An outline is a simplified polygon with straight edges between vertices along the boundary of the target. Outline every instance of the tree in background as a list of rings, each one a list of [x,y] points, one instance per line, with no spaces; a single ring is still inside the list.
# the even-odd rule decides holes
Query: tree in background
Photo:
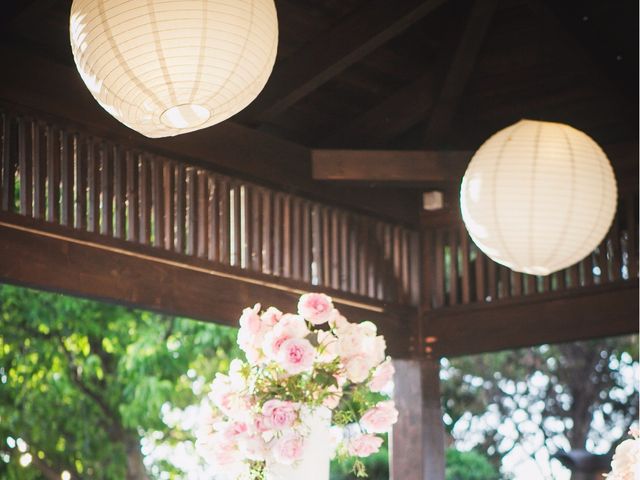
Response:
[[[160,416],[164,405],[183,407],[198,402],[193,387],[196,378],[212,378],[216,370],[226,369],[230,358],[237,354],[234,329],[150,313],[107,304],[9,286],[0,285],[0,466],[0,477],[10,479],[60,479],[63,472],[68,472],[68,478],[117,479],[149,479],[140,447],[141,439],[147,432],[160,432],[164,443],[184,441],[181,430],[168,428]],[[171,464],[149,469],[157,473],[162,469],[164,479],[179,472]]]
[[[443,405],[447,427],[454,443],[486,452],[498,468],[506,456],[515,449],[529,449],[526,453],[540,465],[544,465],[552,455],[562,449],[566,451],[584,449],[597,453],[612,452],[638,417],[638,391],[634,384],[638,373],[638,356],[637,337],[620,337],[486,354],[443,361]],[[549,471],[540,471],[541,477],[550,477]]]

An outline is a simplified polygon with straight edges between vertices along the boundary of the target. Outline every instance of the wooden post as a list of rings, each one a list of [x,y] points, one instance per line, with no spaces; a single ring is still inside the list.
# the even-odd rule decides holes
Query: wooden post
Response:
[[[398,422],[394,427],[390,440],[390,479],[395,480],[445,480],[444,429],[440,400],[439,365],[438,359],[423,358],[412,360],[393,360],[396,371],[394,399],[400,414]]]

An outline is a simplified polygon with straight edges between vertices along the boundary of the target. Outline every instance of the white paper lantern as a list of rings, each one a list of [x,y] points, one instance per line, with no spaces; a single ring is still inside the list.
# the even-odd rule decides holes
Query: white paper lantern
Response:
[[[171,136],[207,127],[225,120],[247,106],[262,90],[272,70],[276,55],[278,39],[277,16],[273,0],[74,0],[71,8],[70,25],[71,46],[77,67],[83,80],[99,104],[122,123],[149,137]]]
[[[461,185],[460,200],[463,220],[473,240],[480,249],[495,261],[515,271],[539,275],[546,275],[572,265],[581,260],[596,248],[608,231],[615,213],[617,197],[617,189],[613,170],[604,152],[589,136],[567,125],[557,123],[523,120],[500,131],[487,140],[476,152],[467,168]]]

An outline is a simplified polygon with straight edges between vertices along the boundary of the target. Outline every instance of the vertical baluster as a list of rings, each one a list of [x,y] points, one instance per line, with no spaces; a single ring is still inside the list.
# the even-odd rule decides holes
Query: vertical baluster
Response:
[[[420,306],[422,292],[420,290],[420,286],[422,283],[422,276],[423,272],[421,269],[421,261],[422,251],[420,247],[420,235],[416,232],[410,232],[410,253],[409,258],[412,259],[410,266],[411,270],[410,299],[411,305],[416,306]]]
[[[547,275],[542,277],[541,286],[541,293],[547,293],[551,291],[551,275]]]
[[[163,248],[167,250],[173,250],[175,243],[175,176],[173,164],[167,160],[163,160],[162,165],[162,177],[163,183],[162,187],[163,191],[164,207],[163,206],[164,214],[164,241]]]
[[[498,299],[497,292],[497,265],[492,259],[487,259],[488,265],[488,274],[487,276],[488,290],[490,301],[495,301]]]
[[[15,172],[16,168],[15,161],[17,157],[15,154],[15,124],[12,118],[8,114],[4,113],[2,115],[3,124],[2,133],[2,178],[1,189],[0,208],[5,211],[10,211],[14,209],[15,187]]]
[[[331,241],[329,258],[330,256],[331,281],[330,283],[332,288],[336,289],[340,289],[339,274],[339,212],[335,209],[331,209],[330,214]]]
[[[449,230],[449,250],[450,254],[449,273],[449,306],[458,305],[458,247],[457,230],[453,228]]]
[[[320,212],[320,208],[317,204],[313,204],[311,213],[312,229],[312,255],[313,261],[312,280],[312,284],[317,285],[322,284],[323,275],[322,252],[322,225]]]
[[[295,197],[292,201],[291,213],[292,217],[291,224],[292,232],[291,236],[292,252],[292,277],[299,280],[302,276],[302,254],[301,250],[302,242],[302,231],[301,212],[300,199]]]
[[[230,264],[230,197],[229,184],[227,178],[221,177],[218,182],[218,194],[219,236],[219,261],[224,264]]]
[[[376,298],[380,300],[385,300],[385,261],[384,238],[384,223],[377,221],[375,225],[375,233],[374,231],[376,250],[376,276],[375,280],[376,286]]]
[[[444,306],[445,302],[445,265],[444,261],[445,255],[445,233],[443,229],[438,229],[435,231],[434,272],[433,278],[435,286],[434,307],[437,308]]]
[[[252,187],[250,191],[251,197],[251,226],[250,224],[251,237],[250,241],[251,245],[251,269],[257,272],[262,272],[262,240],[261,236],[262,232],[262,224],[263,220],[262,216],[261,201],[262,192],[257,187]]]
[[[629,278],[632,279],[636,278],[638,274],[638,225],[637,216],[635,213],[635,209],[637,202],[634,194],[627,194],[624,202],[625,208],[624,214],[626,219],[628,242],[628,260]]]
[[[34,120],[31,126],[31,158],[33,169],[33,182],[34,186],[33,199],[33,216],[37,219],[45,219],[46,182],[46,151],[43,153],[43,143],[41,140],[42,125]]]
[[[555,278],[556,288],[557,291],[562,291],[566,289],[566,273],[567,273],[566,269],[562,269],[564,270],[559,271],[554,274]]]
[[[348,260],[349,256],[348,251],[348,214],[345,212],[341,212],[340,217],[340,288],[344,291],[348,291],[349,273]]]
[[[153,247],[163,247],[165,242],[164,239],[164,212],[163,179],[163,167],[161,159],[155,156],[150,158],[151,176],[151,189],[153,220],[152,224],[153,232]]]
[[[385,299],[389,301],[395,301],[397,292],[393,260],[394,255],[393,252],[393,234],[391,225],[385,223],[384,230],[384,267]]]
[[[87,148],[86,139],[80,135],[74,136],[74,146],[75,198],[75,227],[84,231],[87,227],[87,165],[86,161],[87,157]]]
[[[410,300],[410,293],[411,289],[410,282],[410,270],[409,247],[409,232],[403,228],[402,231],[402,270],[402,287],[403,291],[402,304],[409,304]]]
[[[506,267],[501,265],[497,268],[499,268],[499,278],[500,276],[499,285],[499,298],[501,299],[510,297],[510,270]]]
[[[150,185],[151,179],[149,160],[146,156],[142,155],[141,154],[139,164],[139,171],[138,175],[139,181],[140,219],[140,231],[139,240],[141,244],[149,245],[151,240],[151,210],[152,206],[151,191]]]
[[[209,229],[208,222],[208,202],[209,194],[208,190],[209,184],[208,179],[208,175],[206,171],[199,170],[197,173],[197,256],[203,258],[208,258],[208,245],[209,247],[208,236]]]
[[[467,305],[470,301],[470,271],[469,248],[469,238],[465,227],[461,226],[459,230],[460,239],[461,259],[462,263],[461,267],[461,281],[462,303]]]
[[[474,245],[475,253],[476,251],[475,268],[475,281],[476,301],[481,303],[486,302],[487,293],[486,286],[485,274],[486,270],[486,258],[482,252]]]
[[[291,216],[291,197],[288,195],[284,195],[283,199],[282,218],[282,275],[287,278],[291,278],[292,269],[291,268],[292,253]]]
[[[579,283],[579,264],[577,263],[568,268],[568,272],[570,288],[576,288],[580,286]]]
[[[275,193],[273,200],[273,262],[272,269],[273,275],[279,276],[282,272],[282,247],[281,243],[282,233],[282,193]]]
[[[610,261],[611,270],[610,274],[610,278],[613,282],[622,278],[622,260],[621,237],[619,225],[621,220],[621,214],[622,210],[620,205],[614,219],[610,230],[608,236],[611,256]]]
[[[208,175],[208,216],[209,236],[208,259],[212,261],[218,261],[219,259],[220,228],[219,223],[220,222],[218,197],[219,193],[216,177],[210,173]]]
[[[263,189],[262,192],[262,269],[263,273],[270,274],[272,273],[273,258],[272,247],[272,229],[273,225],[272,218],[272,192],[268,189]]]
[[[530,274],[525,274],[524,276],[525,280],[525,284],[526,292],[527,295],[531,295],[536,293],[537,285],[537,281],[535,276]]]
[[[100,199],[101,197],[100,206],[100,232],[104,235],[112,235],[112,220],[113,216],[112,203],[112,170],[111,165],[110,150],[107,145],[103,144],[99,148],[100,168]]]
[[[187,167],[186,172],[186,255],[195,255],[197,247],[197,178],[197,170],[193,167]]]
[[[114,146],[113,151],[113,163],[114,185],[114,234],[116,238],[124,239],[126,231],[126,196],[125,192],[126,188],[126,183],[123,154],[120,148]]]
[[[241,254],[241,233],[240,210],[240,187],[236,184],[230,186],[230,194],[229,198],[230,204],[230,264],[233,266],[240,266]]]
[[[126,168],[127,209],[127,240],[136,242],[139,241],[139,230],[140,232],[139,217],[138,176],[139,169],[138,166],[138,156],[128,149],[125,156]]]
[[[73,212],[74,208],[73,187],[74,172],[73,169],[73,136],[68,135],[66,131],[59,131],[61,175],[61,225],[73,226]]]
[[[99,233],[99,216],[100,212],[99,199],[99,172],[100,168],[96,150],[96,146],[92,138],[88,138],[86,142],[87,146],[87,187],[88,209],[88,230],[95,233]],[[52,167],[51,163],[48,159],[48,167],[51,171],[48,175],[49,180],[48,191],[48,202],[49,216],[54,217],[53,209],[57,202],[57,195],[55,192],[58,185],[54,178],[56,169]],[[48,142],[53,136],[48,134]]]
[[[363,217],[358,217],[357,226],[359,240],[357,253],[358,261],[358,293],[361,295],[367,295],[368,280],[367,271],[367,267],[369,254],[368,247],[366,225],[366,221]],[[400,249],[400,255],[401,253],[401,243],[399,243]],[[400,262],[400,269],[402,265]]]
[[[607,243],[606,238],[600,243],[595,252],[596,263],[599,268],[600,274],[599,282],[597,282],[601,284],[609,282],[609,272],[607,256]]]
[[[322,242],[321,246],[322,256],[322,285],[327,287],[331,285],[331,237],[330,224],[329,211],[327,207],[322,207],[320,211],[322,223]]]
[[[400,227],[394,226],[392,232],[392,237],[393,271],[393,275],[396,288],[395,297],[395,301],[402,302],[404,295],[401,278],[402,278],[402,272],[401,270],[402,266],[400,238]]]
[[[515,297],[522,297],[522,274],[518,272],[511,271],[510,273],[511,295]]]
[[[311,206],[309,202],[304,202],[302,206],[302,260],[303,264],[302,273],[302,279],[306,282],[311,283],[311,267],[312,257],[311,252],[312,248],[311,241]]]
[[[32,215],[32,172],[31,159],[29,150],[29,126],[24,118],[18,118],[18,159],[19,167],[20,195],[19,210],[20,214],[29,216]]]
[[[246,185],[243,184],[239,186],[240,196],[240,262],[241,268],[249,268],[250,247],[249,243],[250,235],[249,228],[251,219],[249,209],[250,211],[249,191]]]
[[[593,270],[594,268],[594,256],[593,252],[592,252],[580,262],[580,265],[584,279],[584,286],[590,286],[595,283]]]
[[[186,180],[185,167],[181,164],[177,164],[175,168],[175,251],[178,253],[185,253],[186,231]]]

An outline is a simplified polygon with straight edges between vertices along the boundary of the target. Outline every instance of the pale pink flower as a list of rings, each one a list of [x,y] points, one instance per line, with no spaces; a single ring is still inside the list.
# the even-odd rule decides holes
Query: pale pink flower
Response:
[[[374,370],[373,376],[368,385],[370,390],[374,392],[379,392],[385,389],[389,384],[392,381],[395,370],[390,359],[388,359],[381,364]]]
[[[290,465],[301,458],[304,450],[304,437],[292,431],[286,431],[280,438],[276,440],[275,445],[271,451],[276,462],[285,465]]]
[[[258,303],[252,308],[245,308],[239,320],[240,328],[245,329],[252,334],[256,334],[260,331],[261,325],[261,320],[258,314],[260,310],[260,304]]]
[[[369,434],[361,435],[350,439],[348,445],[348,451],[351,456],[366,457],[377,452],[380,448],[383,442],[382,438]]]
[[[262,344],[262,348],[265,354],[268,358],[272,360],[276,360],[281,347],[283,343],[293,337],[286,335],[278,335],[275,329],[266,334]]]
[[[329,326],[333,329],[337,331],[341,330],[349,324],[348,320],[342,315],[340,313],[338,309],[334,309],[329,319]]]
[[[288,401],[284,401],[276,399],[272,399],[264,403],[262,410],[262,414],[265,426],[271,429],[278,430],[283,430],[292,426],[298,417],[297,411],[298,407],[295,403]]]
[[[261,361],[263,357],[261,349],[264,333],[263,323],[258,315],[260,304],[256,304],[253,308],[245,308],[239,321],[240,327],[237,338],[237,342],[241,349],[245,352],[247,359],[251,364],[255,364]]]
[[[243,436],[238,439],[238,443],[239,449],[247,459],[258,461],[262,461],[266,458],[268,451],[266,443],[260,435],[253,435],[249,436]]]
[[[398,412],[393,401],[384,401],[379,403],[367,411],[360,420],[360,425],[367,431],[373,433],[383,433],[388,432],[393,424],[397,422],[398,418]]]
[[[285,335],[291,338],[305,338],[310,332],[303,316],[298,315],[288,314],[283,314],[278,323],[274,326],[274,330],[277,336]]]
[[[262,324],[272,328],[280,320],[283,315],[281,311],[274,307],[269,307],[261,316]]]
[[[258,414],[254,416],[254,428],[257,432],[262,433],[267,432],[270,428],[270,427],[267,420],[263,415],[259,414]]]
[[[342,360],[345,368],[346,376],[352,383],[359,383],[363,382],[368,378],[371,368],[369,359],[366,354],[357,354]]]
[[[331,393],[323,400],[323,406],[324,406],[332,410],[336,408],[338,405],[342,396],[342,390],[334,385],[331,385],[327,390]]]
[[[311,369],[315,358],[315,349],[307,339],[291,338],[282,343],[277,355],[277,361],[288,374],[294,375]]]
[[[229,441],[234,441],[240,436],[245,435],[249,432],[249,427],[247,423],[240,421],[232,421],[225,424],[220,430],[224,438]]]
[[[333,361],[337,356],[337,338],[330,332],[321,330],[317,332],[318,352],[318,361],[320,362],[327,363]]]
[[[215,465],[222,467],[231,465],[241,461],[242,457],[241,453],[236,442],[227,440],[220,437],[216,437],[210,446],[215,446],[215,448],[209,448],[209,451],[212,456],[210,458]]]
[[[334,309],[331,298],[325,294],[317,293],[309,293],[301,296],[298,303],[298,313],[303,317],[315,325],[319,325],[327,322],[331,317]]]

